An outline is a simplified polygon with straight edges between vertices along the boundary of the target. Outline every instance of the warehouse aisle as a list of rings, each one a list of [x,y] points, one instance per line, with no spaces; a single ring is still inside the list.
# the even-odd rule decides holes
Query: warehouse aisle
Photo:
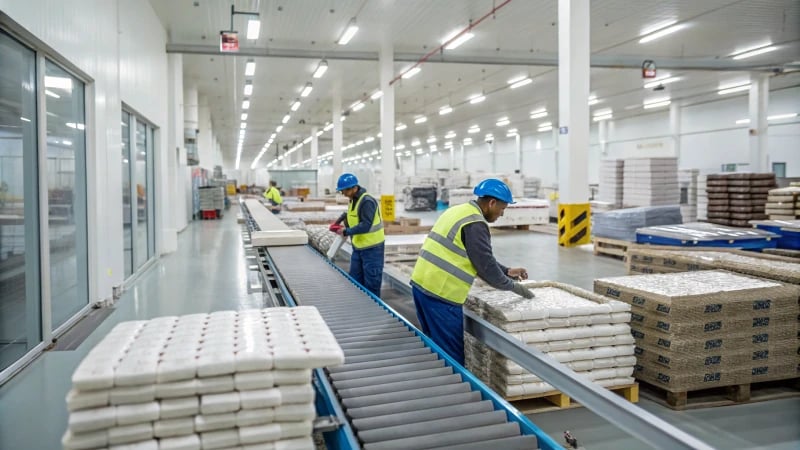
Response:
[[[122,296],[115,305],[115,311],[74,351],[51,351],[44,354],[10,381],[0,388],[0,450],[19,450],[28,449],[45,450],[61,448],[60,440],[67,424],[65,397],[71,385],[71,374],[88,351],[119,322],[163,316],[223,310],[261,307],[260,295],[248,295],[246,289],[246,270],[240,230],[234,210],[230,210],[221,221],[194,221],[179,237],[178,251],[154,262]]]

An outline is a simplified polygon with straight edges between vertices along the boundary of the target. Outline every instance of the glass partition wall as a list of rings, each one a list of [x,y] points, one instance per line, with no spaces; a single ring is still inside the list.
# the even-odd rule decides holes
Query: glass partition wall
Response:
[[[122,170],[123,190],[122,194],[124,243],[126,271],[126,278],[155,256],[154,175],[153,147],[155,140],[155,128],[134,113],[123,110],[122,115]]]

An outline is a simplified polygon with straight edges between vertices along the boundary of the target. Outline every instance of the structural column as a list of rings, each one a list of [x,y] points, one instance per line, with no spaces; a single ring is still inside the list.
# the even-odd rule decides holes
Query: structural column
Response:
[[[601,156],[607,156],[608,150],[607,146],[608,142],[608,120],[603,120],[598,122],[598,137],[600,148]]]
[[[749,129],[750,171],[755,172],[765,172],[769,171],[768,164],[767,147],[768,143],[768,130],[767,115],[769,95],[769,77],[765,74],[753,74],[751,78],[751,84],[749,94],[749,111],[750,125]]]
[[[559,71],[558,173],[559,205],[558,217],[559,235],[558,241],[560,245],[571,246],[588,243],[590,238],[589,221],[588,157],[589,141],[589,107],[588,103],[590,76],[590,3],[584,0],[558,0]]]
[[[460,151],[461,169],[462,173],[466,173],[467,172],[466,167],[466,162],[465,145],[462,143],[460,146]]]
[[[332,110],[333,114],[332,120],[333,126],[333,139],[332,143],[333,163],[333,184],[332,188],[335,188],[336,181],[342,173],[342,154],[343,132],[343,124],[341,120],[341,104],[342,100],[341,91],[341,82],[337,75],[337,79],[334,81]]]
[[[386,195],[394,195],[395,183],[394,133],[395,129],[395,99],[394,86],[390,84],[394,74],[393,44],[390,24],[385,24],[383,33],[379,58],[380,82],[380,88],[383,94],[381,98],[380,109],[382,179],[381,184],[381,194]]]
[[[523,164],[522,157],[522,146],[521,137],[518,133],[515,135],[516,151],[516,157],[517,169],[521,175],[522,173]]]
[[[680,138],[681,128],[681,109],[677,102],[673,101],[670,105],[669,118],[670,116],[670,133],[673,143],[673,154],[678,160],[678,165],[680,168],[681,160]]]
[[[455,152],[454,145],[451,145],[449,149],[449,171],[452,176],[455,166]]]

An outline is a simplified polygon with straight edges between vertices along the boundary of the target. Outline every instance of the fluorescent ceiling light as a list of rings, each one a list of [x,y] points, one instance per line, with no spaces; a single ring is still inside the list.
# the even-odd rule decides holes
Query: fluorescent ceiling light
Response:
[[[323,131],[328,131],[332,129],[334,125],[333,123],[328,123],[323,129]]]
[[[242,113],[241,115],[241,119],[242,121],[246,121],[248,117],[248,114],[246,113]]]
[[[416,139],[413,139],[411,143],[412,147],[416,147],[421,145],[421,143],[419,139],[415,138]]]
[[[789,114],[784,114],[769,116],[766,118],[769,120],[777,120],[788,119],[793,118],[798,116],[798,114],[796,113],[787,113]]]
[[[658,86],[673,83],[681,80],[681,77],[673,77],[669,75],[665,76],[643,84],[645,89],[649,89],[654,88]]]
[[[382,97],[383,96],[383,92],[380,90],[379,90],[375,92],[369,97],[373,100],[376,100]]]
[[[250,101],[248,100],[244,100],[242,103],[242,109],[246,110],[249,109],[250,105]]]
[[[48,89],[45,90],[46,95],[54,98],[59,99],[60,97],[61,96],[53,92]]]
[[[554,128],[553,127],[549,125],[547,126],[539,127],[537,131],[540,132],[545,132],[550,131]]]
[[[328,64],[326,60],[321,60],[314,72],[313,73],[313,78],[320,78],[324,75],[328,68]]]
[[[426,141],[426,143],[430,143],[428,144],[434,143],[438,140],[437,139],[435,136],[430,136]]]
[[[252,83],[249,82],[245,84],[244,89],[244,94],[245,96],[249,96],[252,95],[253,90],[253,86]]]
[[[525,78],[512,82],[508,82],[510,83],[510,88],[513,89],[527,85],[532,83],[532,79],[529,77],[525,77]]]
[[[344,31],[340,37],[337,42],[340,45],[347,45],[357,32],[359,28],[356,24],[355,17],[352,17],[348,23]]]
[[[274,140],[276,138],[277,134],[278,133],[272,133],[269,138],[270,141]]]
[[[25,122],[31,122],[31,120],[27,118],[23,117],[20,117],[20,121],[21,120]]]
[[[242,122],[240,125],[240,129],[246,129],[247,125],[247,123],[246,122]]]
[[[397,130],[395,131],[401,131],[407,129],[407,125],[403,123],[401,123],[397,125],[395,129]]]
[[[344,115],[340,117],[340,122],[344,122],[347,118],[347,116],[344,116]]]
[[[379,132],[376,136],[377,138],[381,138],[382,136],[382,132]]]
[[[664,98],[654,99],[650,100],[646,100],[642,107],[645,109],[649,109],[661,107],[668,106],[671,102],[670,98],[666,97]]]
[[[74,123],[70,122],[65,124],[67,126],[74,129],[83,130],[85,129],[85,125],[82,123]],[[30,122],[30,120],[23,118],[22,119],[29,122]]]
[[[607,114],[593,116],[593,121],[595,122],[607,120],[611,119],[613,116],[612,112]]]
[[[552,128],[552,122],[543,122],[538,125],[539,128],[549,127]]]
[[[512,128],[508,130],[507,131],[507,136],[510,137],[518,134],[518,130],[516,128]]]
[[[65,145],[70,146],[72,145],[72,141],[64,139],[63,141],[62,139],[62,144]]]
[[[438,150],[437,146],[434,144],[432,145],[430,145],[429,148],[431,152],[434,152]]]
[[[312,84],[309,82],[307,82],[302,90],[300,94],[302,98],[303,97],[307,97],[311,92],[313,88]]]
[[[427,117],[425,116],[418,116],[414,121],[415,124],[421,124],[426,122],[427,121]]]
[[[599,101],[596,96],[593,96],[593,95],[589,97],[588,101],[588,105],[591,106],[596,104],[600,102]]]
[[[364,103],[359,101],[360,102],[356,102],[353,106],[352,104],[352,110],[357,112],[358,111],[364,108],[365,104]]]
[[[412,68],[403,73],[401,77],[404,79],[408,79],[414,76],[421,71],[421,67],[412,67]]]
[[[445,46],[445,50],[451,50],[456,48],[474,37],[474,34],[469,31],[465,31],[460,36],[456,37],[460,33],[462,33],[462,30],[455,30],[442,40],[442,45],[452,40],[453,41]]]
[[[249,19],[247,27],[247,39],[253,40],[258,39],[260,32],[260,24],[261,26],[260,20],[254,19]]]
[[[735,121],[736,124],[749,124],[750,120],[751,119],[740,119]]]
[[[364,144],[364,140],[360,140],[355,143],[356,146],[360,146],[360,145]]]
[[[472,138],[468,138],[470,137],[466,138],[462,141],[463,145],[472,145],[473,142]]]
[[[451,141],[447,141],[444,143],[444,147],[447,148],[452,148],[453,146],[453,142]]]
[[[290,119],[290,115],[288,114],[286,114],[282,119],[282,124],[286,124]]]
[[[421,148],[417,148],[416,151],[417,154],[421,154],[425,151]]]
[[[447,105],[442,107],[441,107],[439,111],[439,115],[445,115],[450,113],[454,110],[453,109],[451,106]]]
[[[676,21],[672,21],[672,22],[658,26],[656,29],[643,34],[642,37],[639,41],[639,43],[646,43],[655,40],[673,33],[685,27],[681,24],[676,24]]]
[[[531,111],[530,116],[531,119],[536,119],[543,118],[548,116],[548,113],[546,109],[542,108],[537,110]]]
[[[282,126],[284,125],[281,125],[277,126],[275,131],[276,133],[280,133],[284,127]]]
[[[66,90],[72,90],[72,79],[65,77],[49,76],[45,76],[45,88],[54,88]]]
[[[494,138],[493,134],[491,133],[487,133],[485,136],[485,141],[488,142],[492,141]]]
[[[500,127],[504,127],[510,124],[508,117],[502,117],[496,122],[496,126]]]
[[[291,111],[296,111],[300,108],[301,104],[302,103],[298,100],[296,100],[291,106]]]
[[[396,145],[395,150],[403,150],[407,147],[403,144],[401,144],[397,146]]]
[[[453,131],[449,131],[445,136],[446,139],[451,139],[456,137],[456,133]]]
[[[485,100],[485,96],[483,94],[479,94],[475,96],[469,99],[471,104],[476,104],[481,102]]]
[[[479,126],[475,125],[473,125],[468,129],[468,133],[470,134],[474,134],[480,132],[480,130]]]
[[[724,95],[739,92],[746,91],[750,89],[750,83],[748,83],[736,86],[725,86],[719,88],[721,89],[717,91],[718,95]]]
[[[368,143],[372,142],[376,139],[374,137],[370,136],[369,136],[363,140],[365,141],[363,142]]]
[[[302,144],[307,144],[311,142],[312,138],[310,135],[309,137],[308,137],[302,141],[304,143]]]
[[[737,54],[737,55],[733,56],[733,60],[738,60],[748,58],[777,50],[778,47],[770,45],[756,49]]]
[[[256,62],[251,60],[246,63],[245,68],[245,76],[254,76],[256,67]]]

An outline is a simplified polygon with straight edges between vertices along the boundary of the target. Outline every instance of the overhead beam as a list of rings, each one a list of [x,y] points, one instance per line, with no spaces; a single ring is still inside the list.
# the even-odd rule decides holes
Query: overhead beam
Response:
[[[218,45],[167,44],[166,49],[167,53],[270,58],[287,58],[365,61],[379,61],[378,52],[336,50],[330,51],[282,48],[242,48],[236,53],[220,52]],[[710,59],[690,60],[675,58],[660,58],[656,60],[659,68],[674,70],[744,71],[757,71],[772,72],[778,69],[800,69],[800,63],[773,64],[769,65],[747,66],[730,59]],[[520,58],[497,56],[487,56],[483,54],[462,54],[456,55],[442,54],[429,58],[427,62],[465,64],[524,66],[558,66],[558,57],[557,53],[525,58]],[[640,69],[643,61],[651,58],[640,56],[591,55],[591,67],[600,68]],[[417,62],[421,56],[415,53],[394,53],[394,60],[398,62]]]

